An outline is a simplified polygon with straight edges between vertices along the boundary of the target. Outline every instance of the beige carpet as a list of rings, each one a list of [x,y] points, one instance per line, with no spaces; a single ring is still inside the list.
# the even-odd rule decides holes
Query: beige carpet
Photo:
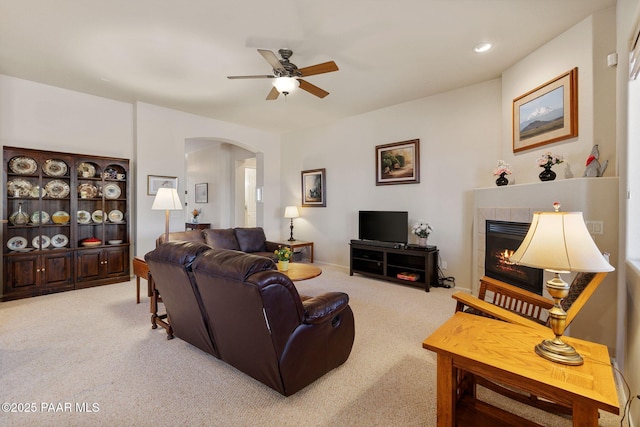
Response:
[[[422,341],[454,312],[454,303],[450,296],[453,290],[437,288],[428,293],[416,288],[353,276],[338,268],[324,266],[321,277],[296,284],[301,293],[311,295],[337,290],[349,293],[356,323],[356,337],[352,353],[347,362],[296,394],[287,398],[209,355],[178,339],[167,341],[164,329],[150,329],[148,298],[138,305],[135,301],[135,282],[131,282],[8,302],[0,304],[0,402],[10,402],[36,409],[34,413],[0,413],[0,425],[7,426],[108,426],[187,425],[220,426],[431,426],[436,424],[435,405],[435,354],[421,348]],[[508,408],[548,426],[571,426],[570,420],[506,402]],[[601,412],[600,425],[605,426],[619,425],[619,417]]]

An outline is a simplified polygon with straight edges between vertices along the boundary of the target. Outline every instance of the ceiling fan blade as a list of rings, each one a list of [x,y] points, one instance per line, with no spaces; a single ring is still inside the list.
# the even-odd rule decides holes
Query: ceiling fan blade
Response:
[[[278,97],[280,93],[275,87],[272,87],[272,88],[268,95],[267,94],[266,100],[276,100]]]
[[[267,78],[275,78],[275,76],[273,75],[248,75],[244,76],[227,76],[228,79],[248,79]]]
[[[299,70],[302,74],[303,77],[319,74],[331,72],[338,71],[339,69],[337,65],[334,61],[329,61],[327,62],[307,67],[300,68]]]
[[[271,51],[270,50],[258,49],[258,51],[270,65],[271,65],[274,70],[281,71],[286,71],[280,62],[277,56]]]
[[[299,84],[299,88],[308,92],[320,98],[323,98],[330,94],[326,91],[302,79],[298,79]]]

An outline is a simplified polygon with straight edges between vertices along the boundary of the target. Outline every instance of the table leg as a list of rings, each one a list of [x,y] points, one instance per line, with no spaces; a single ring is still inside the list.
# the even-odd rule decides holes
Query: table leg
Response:
[[[599,415],[597,407],[594,406],[585,402],[575,402],[574,400],[573,405],[572,418],[574,427],[598,427],[598,421]]]
[[[312,242],[310,245],[310,263],[313,263],[314,261],[314,245]]]
[[[456,371],[454,367],[452,358],[438,353],[437,358],[437,423],[438,427],[451,427],[456,425],[455,419],[456,399]]]
[[[140,302],[140,277],[138,276],[136,276],[136,282],[137,300],[137,304],[141,303]]]

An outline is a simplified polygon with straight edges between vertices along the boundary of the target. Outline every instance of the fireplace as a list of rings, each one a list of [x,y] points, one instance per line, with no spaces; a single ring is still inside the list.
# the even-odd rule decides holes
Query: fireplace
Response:
[[[485,276],[494,278],[542,296],[543,286],[543,270],[539,269],[516,265],[510,262],[509,258],[521,244],[531,224],[525,223],[486,220]]]

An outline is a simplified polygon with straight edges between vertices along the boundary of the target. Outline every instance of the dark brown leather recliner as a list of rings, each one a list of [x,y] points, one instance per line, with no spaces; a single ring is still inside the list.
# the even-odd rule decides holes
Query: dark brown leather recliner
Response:
[[[351,351],[354,338],[354,320],[347,293],[334,292],[311,298],[301,297],[288,277],[275,270],[274,262],[263,257],[220,249],[212,249],[198,256],[193,265],[193,271],[214,340],[221,359],[286,396],[293,394],[346,361]]]
[[[160,246],[145,255],[145,260],[148,265],[154,281],[156,290],[161,296],[165,307],[170,328],[167,332],[169,338],[176,336],[210,354],[219,357],[209,329],[209,325],[201,306],[202,302],[192,272],[192,264],[198,255],[211,248],[203,243],[183,241]]]

